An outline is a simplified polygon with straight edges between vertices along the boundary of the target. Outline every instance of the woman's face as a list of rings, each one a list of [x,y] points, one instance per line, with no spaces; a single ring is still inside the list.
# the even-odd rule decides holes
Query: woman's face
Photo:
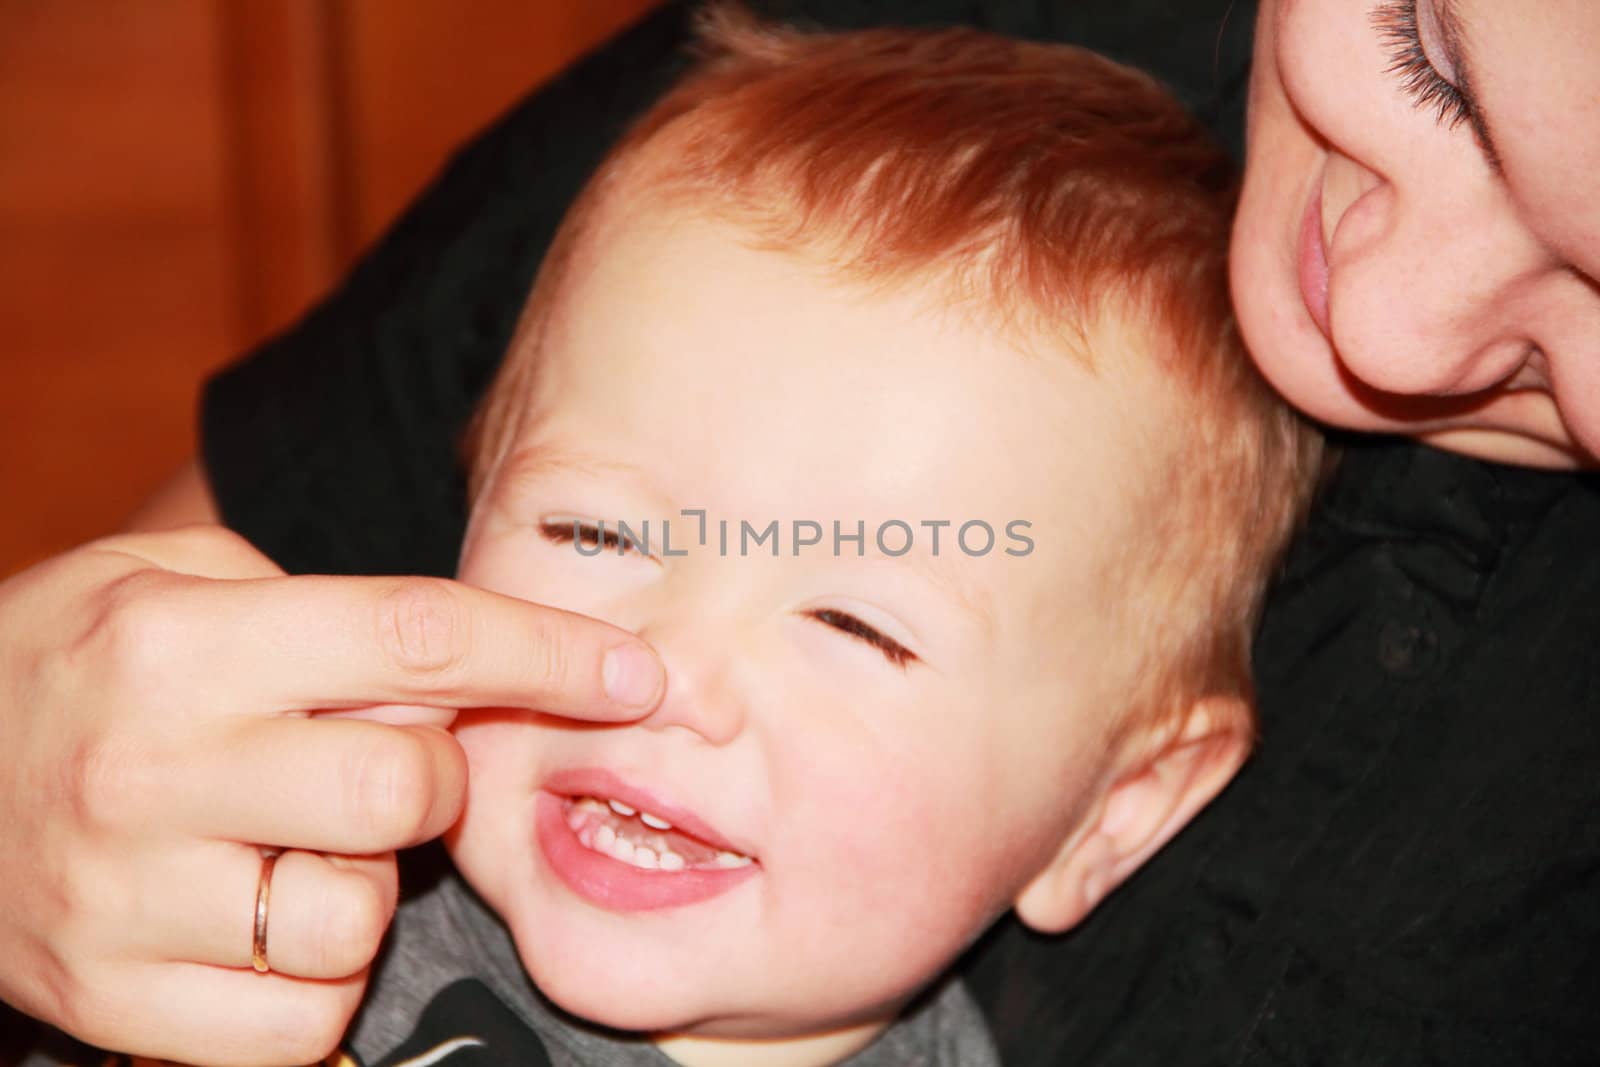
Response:
[[[1404,433],[1444,448],[1500,461],[1547,466],[1600,466],[1600,62],[1600,1],[1583,0],[1263,0],[1257,34],[1245,188],[1234,236],[1233,288],[1243,331],[1264,373],[1294,404],[1327,423],[1363,430]]]

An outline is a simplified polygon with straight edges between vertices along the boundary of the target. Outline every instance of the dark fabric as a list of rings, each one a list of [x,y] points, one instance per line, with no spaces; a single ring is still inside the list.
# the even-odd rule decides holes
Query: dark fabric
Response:
[[[1588,477],[1499,468],[1406,443],[1355,442],[1277,587],[1256,649],[1264,741],[1256,757],[1224,795],[1072,935],[1053,943],[1006,924],[969,960],[971,981],[1009,1064],[1592,1065],[1600,1060],[1600,638],[1600,482]]]
[[[1505,470],[1403,444],[1356,442],[1277,590],[1257,648],[1264,735],[1261,751],[1226,795],[1071,936],[1047,942],[1005,923],[964,962],[1009,1064],[1571,1064],[1600,1062],[1600,831],[1596,818],[1600,690],[1593,644],[1600,633],[1600,506],[1593,478]],[[460,534],[462,504],[451,444],[501,353],[534,268],[560,213],[619,126],[663,85],[688,32],[682,7],[667,8],[521,106],[464,153],[347,285],[301,327],[214,383],[205,399],[205,457],[226,518],[291,570],[450,572]],[[771,0],[768,9],[828,26],[962,21],[1022,35],[1071,39],[1152,68],[1236,146],[1253,8],[1217,0],[1001,3]]]

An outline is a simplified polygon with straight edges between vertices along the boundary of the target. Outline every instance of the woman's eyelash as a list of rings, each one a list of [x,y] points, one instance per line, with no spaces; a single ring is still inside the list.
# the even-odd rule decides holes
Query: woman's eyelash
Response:
[[[605,527],[604,523],[593,524],[569,520],[546,520],[539,523],[541,535],[552,544],[565,544],[580,543],[588,548],[616,552],[624,545],[618,530]],[[621,555],[631,552],[642,556],[646,554],[630,539]]]
[[[1459,88],[1441,76],[1428,58],[1423,47],[1418,23],[1417,0],[1384,0],[1373,13],[1373,22],[1390,51],[1390,64],[1386,71],[1400,78],[1402,86],[1419,109],[1436,111],[1439,123],[1451,130],[1472,118],[1472,105]]]
[[[855,617],[844,612],[830,609],[821,609],[806,613],[813,619],[858,639],[878,649],[890,663],[903,669],[910,663],[918,660],[917,656],[908,649]]]

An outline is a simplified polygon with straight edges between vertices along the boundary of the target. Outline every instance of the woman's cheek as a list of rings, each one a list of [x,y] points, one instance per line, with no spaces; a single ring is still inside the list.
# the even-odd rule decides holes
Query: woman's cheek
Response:
[[[1331,345],[1314,321],[1301,283],[1302,231],[1308,206],[1321,188],[1329,157],[1328,146],[1308,124],[1300,102],[1291,102],[1283,77],[1311,88],[1322,75],[1325,58],[1312,49],[1308,57],[1300,41],[1311,30],[1319,1],[1263,5],[1250,92],[1249,136],[1245,180],[1232,237],[1230,280],[1240,328],[1253,359],[1272,386],[1298,408],[1316,417],[1337,421],[1347,404]]]

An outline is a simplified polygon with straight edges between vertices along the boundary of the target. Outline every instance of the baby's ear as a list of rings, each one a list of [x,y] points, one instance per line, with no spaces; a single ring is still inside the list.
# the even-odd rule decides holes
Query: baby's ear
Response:
[[[1019,918],[1033,929],[1054,934],[1078,924],[1098,903],[1176,833],[1233,778],[1250,751],[1253,733],[1248,706],[1237,697],[1206,697],[1174,728],[1152,731],[1143,744],[1130,745],[1131,758],[1118,772],[1086,823],[1080,826],[1052,861],[1021,892],[1013,904]]]

